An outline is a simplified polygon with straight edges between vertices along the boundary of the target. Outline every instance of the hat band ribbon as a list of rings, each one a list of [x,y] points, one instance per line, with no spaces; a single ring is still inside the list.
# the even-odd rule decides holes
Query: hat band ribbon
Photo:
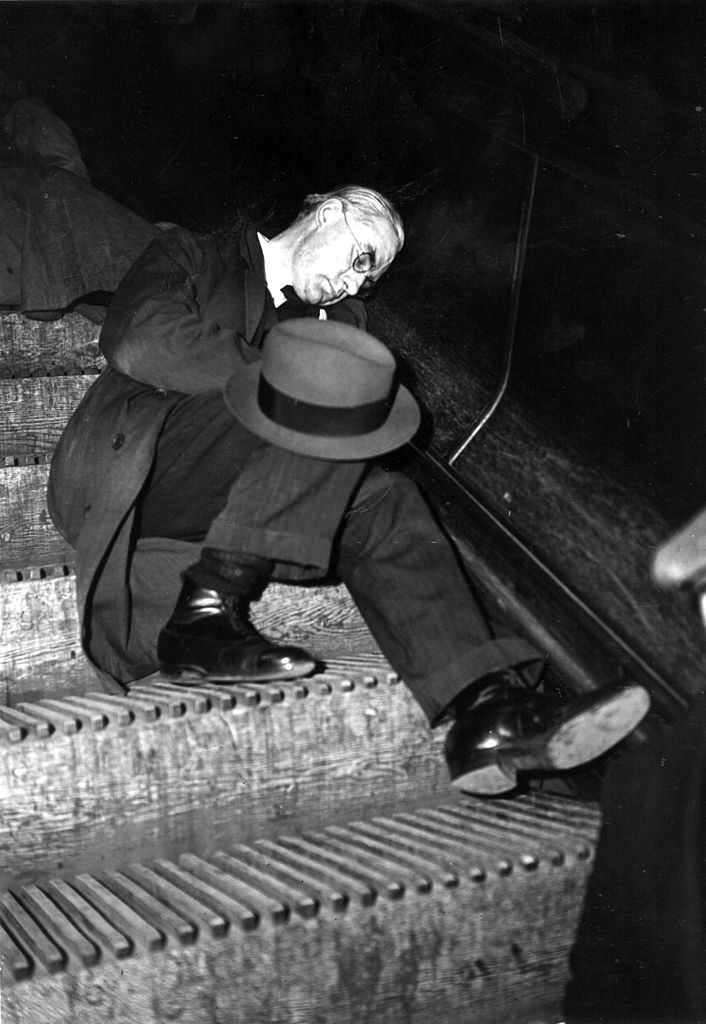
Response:
[[[258,392],[258,404],[262,412],[271,420],[282,427],[306,434],[344,437],[370,433],[382,426],[386,419],[391,405],[390,396],[374,402],[349,407],[329,406],[305,402],[284,394],[260,376]]]

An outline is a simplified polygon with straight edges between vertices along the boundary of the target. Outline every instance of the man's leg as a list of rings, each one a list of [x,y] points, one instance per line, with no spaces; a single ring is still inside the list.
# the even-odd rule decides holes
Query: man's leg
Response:
[[[515,671],[542,662],[542,656],[521,638],[493,638],[459,568],[451,548],[413,483],[401,475],[373,469],[366,477],[344,519],[339,541],[336,569],[351,592],[380,647],[398,671],[434,725],[448,716],[455,720],[446,740],[446,755],[454,785],[467,792],[493,794],[513,789],[518,771],[573,768],[602,754],[631,731],[648,710],[649,698],[641,687],[610,688],[561,706],[546,696],[530,692]]]
[[[443,719],[454,700],[472,684],[494,673],[542,664],[544,657],[519,636],[495,639],[475,599],[447,537],[439,527],[413,481],[401,474],[375,468],[367,475],[343,521],[335,567],[389,661],[411,689],[432,725]]]
[[[322,576],[329,570],[332,542],[366,464],[362,462],[332,462],[304,457],[275,447],[255,436],[232,416],[219,392],[186,397],[170,416],[158,441],[154,467],[140,501],[137,519],[138,536],[164,536],[203,544],[204,548],[250,553],[282,564],[280,575],[286,576],[290,564],[292,579]]]
[[[366,466],[362,463],[318,460],[290,453],[261,442],[243,467],[231,488],[224,508],[213,520],[204,539],[204,547],[256,553],[278,563],[278,578],[290,576],[294,580],[324,576],[330,568],[333,542],[351,497]]]
[[[162,670],[179,679],[185,672],[225,681],[260,681],[308,674],[315,666],[313,658],[300,648],[273,644],[258,634],[248,619],[249,603],[259,597],[277,567],[277,577],[295,580],[325,575],[330,564],[332,543],[351,494],[364,469],[364,463],[344,463],[310,459],[275,448],[251,434],[233,418],[218,393],[186,397],[168,421],[158,443],[156,461],[138,510],[138,533],[142,536],[165,536],[202,543],[201,556],[184,574],[183,587],[173,613],[160,634],[157,651]]]

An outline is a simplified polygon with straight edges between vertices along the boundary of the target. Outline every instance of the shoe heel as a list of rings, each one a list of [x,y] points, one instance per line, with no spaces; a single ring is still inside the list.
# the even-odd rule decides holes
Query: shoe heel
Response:
[[[452,780],[452,787],[466,794],[482,796],[495,796],[509,792],[516,788],[517,775],[513,769],[506,769],[496,763],[492,763],[465,772]]]

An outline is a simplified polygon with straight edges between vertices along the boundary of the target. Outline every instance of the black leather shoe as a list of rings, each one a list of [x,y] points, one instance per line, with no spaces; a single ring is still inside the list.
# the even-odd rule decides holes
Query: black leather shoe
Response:
[[[296,678],[309,674],[316,666],[315,659],[303,649],[293,646],[281,646],[264,638],[247,619],[247,604],[238,599],[224,597],[218,591],[199,586],[186,577],[175,611],[159,635],[157,651],[161,671],[173,679],[188,676],[206,677],[213,682],[261,682]]]
[[[466,793],[481,795],[499,795],[515,788],[519,771],[554,771],[575,768],[600,756],[629,734],[638,724],[649,709],[650,701],[647,691],[639,685],[610,686],[564,704],[546,695],[529,692],[513,686],[495,687],[489,696],[480,696],[478,704],[469,706],[457,716],[446,737],[445,752],[453,786]]]

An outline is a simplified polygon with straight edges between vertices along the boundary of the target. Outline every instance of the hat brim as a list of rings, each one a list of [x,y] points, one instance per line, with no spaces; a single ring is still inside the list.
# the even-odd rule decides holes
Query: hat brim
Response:
[[[396,449],[408,441],[417,432],[420,422],[420,411],[415,399],[405,387],[398,386],[389,415],[381,427],[368,433],[351,436],[335,436],[303,433],[281,426],[262,413],[257,400],[261,363],[257,361],[245,366],[229,378],[223,389],[226,405],[235,418],[256,435],[276,446],[295,453],[311,457],[336,461],[356,461],[371,458]]]

